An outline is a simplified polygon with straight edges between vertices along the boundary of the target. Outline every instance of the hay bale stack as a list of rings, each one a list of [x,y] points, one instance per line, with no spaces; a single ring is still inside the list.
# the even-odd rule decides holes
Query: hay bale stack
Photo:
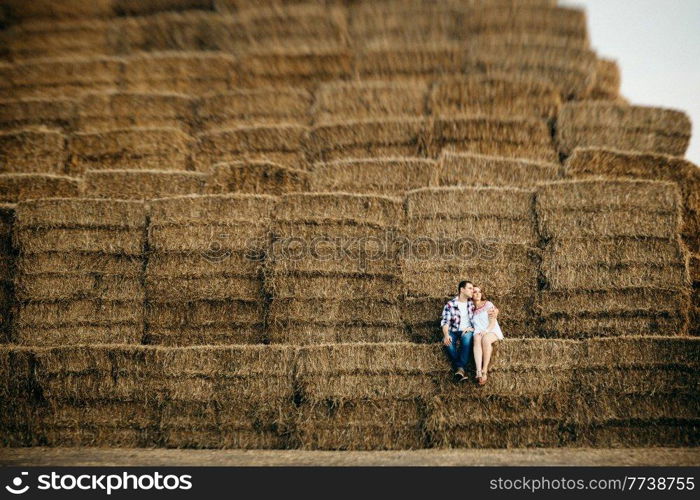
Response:
[[[464,279],[471,279],[502,312],[499,322],[507,336],[532,336],[538,334],[531,310],[533,292],[537,286],[538,243],[533,210],[534,191],[510,188],[427,188],[408,192],[406,198],[407,215],[406,228],[406,247],[402,256],[402,273],[406,296],[403,316],[415,342],[437,341],[442,336],[439,325],[441,310],[447,300],[455,294],[457,283]]]
[[[347,9],[331,6],[323,7],[311,4],[300,4],[298,5],[286,5],[275,8],[254,8],[241,10],[236,15],[243,27],[244,32],[251,46],[257,49],[272,48],[283,46],[307,47],[312,48],[322,46],[342,46],[347,40]]]
[[[432,42],[421,44],[393,44],[379,43],[363,48],[357,49],[356,58],[356,71],[361,79],[377,79],[388,80],[402,78],[423,81],[429,81],[445,75],[461,73],[464,66],[467,50],[458,44],[449,42],[443,43]]]
[[[0,203],[0,344],[11,340],[10,335],[11,333],[12,307],[14,300],[14,280],[16,251],[12,243],[12,233],[14,225],[15,211],[15,206],[11,204]]]
[[[210,10],[214,7],[215,0],[150,0],[146,1],[140,0],[113,0],[113,6],[115,14],[121,16],[131,16],[144,15],[167,11],[185,11],[199,9],[206,10]]]
[[[396,238],[404,216],[401,199],[380,196],[339,193],[300,193],[284,195],[276,209],[273,225],[274,239],[271,256],[266,265],[266,285],[272,297],[268,318],[270,341],[277,343],[306,344],[329,342],[393,342],[405,340],[400,315],[401,290],[396,255]]]
[[[84,195],[88,197],[129,200],[148,200],[162,197],[204,193],[207,176],[203,173],[154,170],[127,170],[107,169],[105,170],[86,170],[84,176],[85,182]]]
[[[18,22],[37,19],[44,19],[51,20],[97,18],[109,17],[114,14],[113,5],[113,0],[98,0],[87,2],[80,0],[65,0],[58,2],[54,0],[36,0],[29,2],[22,0],[6,0],[4,3],[8,13],[8,19]]]
[[[553,85],[539,81],[515,76],[495,76],[479,75],[477,76],[442,78],[435,82],[430,91],[429,104],[430,113],[436,116],[467,115],[508,116],[520,116],[534,118],[551,119],[555,118],[562,104],[558,89]]]
[[[213,92],[224,92],[237,85],[238,79],[238,74],[234,58],[227,54],[215,52],[180,52],[174,51],[131,56],[124,60],[124,69],[120,86],[122,90],[134,92],[172,92],[193,95],[200,95]]]
[[[150,169],[167,170],[188,170],[192,140],[189,135],[175,128],[125,128],[111,130],[76,133],[71,136],[69,147],[71,155],[70,170],[80,174],[86,170],[115,169],[144,170]]]
[[[621,339],[591,339],[585,343],[586,352],[577,371],[577,390],[572,413],[576,420],[577,445],[599,447],[674,446],[697,446],[699,441],[697,430],[700,405],[697,394],[700,353],[700,338],[670,338],[663,336],[649,337],[632,337]]]
[[[26,61],[0,68],[0,82],[0,98],[11,99],[34,97],[78,97],[88,92],[105,91],[112,91],[116,89],[118,77],[121,70],[121,64],[120,59],[100,56],[85,58],[63,58]]]
[[[437,395],[429,401],[425,428],[432,445],[437,447],[474,448],[551,447],[571,445],[573,440],[569,427],[572,407],[571,394],[575,390],[576,368],[584,349],[581,343],[568,340],[534,339],[508,339],[497,344],[493,362],[489,370],[489,383],[484,387],[467,384],[454,385],[449,383],[447,376],[443,376]]]
[[[368,193],[391,196],[403,196],[406,191],[436,185],[436,170],[437,164],[434,160],[421,158],[387,158],[373,159],[369,158],[332,161],[328,163],[316,163],[311,173],[311,186],[313,191],[324,192],[340,191],[358,193]]]
[[[312,128],[309,134],[308,149],[310,158],[315,162],[331,162],[337,160],[390,157],[421,157],[426,155],[426,137],[428,124],[427,120],[420,118],[387,118],[382,119],[350,121],[320,124]]]
[[[36,380],[47,402],[33,430],[50,446],[80,445],[137,447],[156,446],[182,448],[282,448],[287,446],[294,409],[292,376],[293,350],[283,347],[251,346],[167,348],[144,346],[87,346],[83,347],[44,349],[37,352]]]
[[[277,196],[290,192],[309,191],[310,176],[308,171],[283,166],[273,162],[263,160],[243,162],[222,163],[212,166],[207,181],[206,191],[212,194],[235,193],[266,194]]]
[[[73,130],[77,111],[78,101],[70,99],[40,98],[28,98],[26,99],[8,99],[0,101],[0,131],[8,131],[12,129],[19,129],[43,126],[52,129]]]
[[[5,49],[9,58],[14,61],[44,58],[71,57],[85,57],[103,55],[109,53],[106,36],[108,24],[105,20],[93,19],[80,19],[63,21],[49,20],[37,20],[19,24],[10,27],[0,35],[5,45]]]
[[[547,162],[553,163],[559,160],[546,123],[541,119],[510,117],[494,117],[471,115],[467,116],[438,117],[434,120],[429,151],[430,156],[437,158],[443,149],[487,155]]]
[[[80,196],[81,186],[80,180],[70,177],[47,174],[0,174],[0,203],[15,203],[26,200],[41,198],[70,198]]]
[[[255,343],[263,341],[265,298],[263,290],[262,261],[268,250],[269,222],[276,198],[262,195],[234,194],[230,195],[188,196],[160,199],[151,202],[150,227],[150,254],[146,269],[147,308],[146,312],[147,342],[153,344],[171,345]]]
[[[580,179],[599,177],[604,178],[624,178],[674,181],[680,189],[683,207],[682,237],[691,252],[700,252],[700,194],[700,169],[692,163],[681,158],[671,156],[597,148],[577,148],[566,161],[564,171],[565,177]]]
[[[0,132],[0,172],[9,173],[44,173],[63,174],[65,161],[67,156],[66,147],[66,138],[60,131],[44,128],[27,128]]]
[[[305,150],[307,128],[301,125],[279,123],[272,125],[257,125],[243,126],[227,129],[219,129],[199,134],[195,154],[193,159],[198,170],[209,171],[214,164],[231,162],[263,160],[276,163],[286,167],[297,169],[307,169]]]
[[[30,349],[13,345],[6,345],[0,344],[0,405],[3,410],[0,414],[0,446],[7,447],[26,446],[39,444],[34,438],[31,427],[34,413],[34,393],[32,364],[33,354]]]
[[[291,87],[271,88],[238,89],[225,93],[220,93],[202,97],[198,104],[196,112],[197,121],[202,130],[221,129],[255,125],[271,125],[282,123],[304,125],[310,122],[309,110],[312,102],[312,96],[306,89]]]
[[[607,59],[598,59],[595,83],[590,96],[591,99],[602,100],[617,100],[621,99],[620,93],[621,81],[621,74],[620,69],[616,61]]]
[[[135,128],[158,128],[177,129],[187,132],[194,121],[194,101],[190,97],[178,94],[160,93],[119,92],[115,93],[90,94],[84,97],[80,102],[77,114],[76,129],[83,132]],[[164,142],[177,142],[172,139]]]
[[[510,187],[533,188],[537,183],[547,181],[556,180],[560,177],[558,164],[552,163],[467,153],[456,153],[452,151],[443,151],[437,164],[435,177],[438,186],[475,186],[493,187],[497,186]]]
[[[680,195],[674,183],[639,180],[585,180],[544,183],[538,187],[536,209],[540,234],[545,241],[541,266],[545,289],[541,293],[537,303],[542,304],[543,334],[565,337],[617,336],[662,333],[666,335],[683,335],[687,328],[689,285],[685,251],[678,237],[680,226]],[[657,300],[663,291],[663,301]]]
[[[633,106],[603,101],[589,101],[591,102],[568,103],[563,107],[558,117],[556,138],[559,149],[563,154],[568,155],[577,147],[599,147],[680,156],[684,155],[690,139],[691,124],[687,115],[683,112],[669,109],[641,106]]]
[[[354,120],[407,117],[413,118],[427,113],[425,103],[428,87],[426,83],[406,81],[402,82],[382,81],[363,81],[359,82],[341,82],[322,84],[316,93],[316,98],[313,113],[315,123],[324,123]]]
[[[353,56],[347,48],[330,46],[305,48],[306,47],[278,47],[267,49],[252,50],[241,57],[240,68],[241,86],[255,88],[267,86],[280,87],[296,86],[311,89],[315,88],[321,82],[340,79],[349,79],[353,73]]]
[[[426,447],[423,427],[425,400],[434,394],[436,374],[445,375],[446,363],[438,347],[399,343],[380,344],[340,344],[304,347],[298,351],[296,379],[302,401],[296,425],[296,438],[301,448],[312,449],[367,450],[390,449],[412,449]]]
[[[15,334],[17,343],[31,345],[63,345],[113,343],[139,343],[143,333],[143,290],[142,275],[146,217],[143,203],[126,201],[79,199],[50,199],[21,202],[17,206],[15,232],[18,252],[16,281],[17,313],[15,321]]]

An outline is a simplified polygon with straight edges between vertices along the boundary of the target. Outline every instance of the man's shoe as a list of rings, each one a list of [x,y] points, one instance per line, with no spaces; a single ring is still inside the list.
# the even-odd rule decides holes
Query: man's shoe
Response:
[[[454,374],[454,377],[456,381],[460,381],[464,379],[465,377],[465,372],[463,368],[460,368],[456,370]]]

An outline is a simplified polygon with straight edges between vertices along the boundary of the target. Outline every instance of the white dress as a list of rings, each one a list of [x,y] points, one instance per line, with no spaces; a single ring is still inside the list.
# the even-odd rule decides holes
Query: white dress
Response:
[[[489,323],[488,310],[493,308],[494,306],[490,301],[486,301],[481,307],[474,309],[472,321],[474,328],[474,333],[483,332],[487,330]],[[495,326],[492,330],[501,341],[504,337],[500,327],[496,318]]]

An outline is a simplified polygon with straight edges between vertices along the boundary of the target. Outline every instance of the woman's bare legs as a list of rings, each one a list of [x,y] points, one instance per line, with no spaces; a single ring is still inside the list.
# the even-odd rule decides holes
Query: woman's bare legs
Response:
[[[482,339],[483,335],[481,332],[474,334],[474,344],[473,348],[475,364],[476,372],[476,377],[478,380],[481,376],[482,356],[483,356],[482,343]]]
[[[481,338],[481,349],[483,352],[483,363],[481,368],[481,372],[482,376],[480,380],[480,384],[485,384],[487,379],[488,368],[493,350],[493,343],[499,340],[495,333],[490,332],[485,334]]]

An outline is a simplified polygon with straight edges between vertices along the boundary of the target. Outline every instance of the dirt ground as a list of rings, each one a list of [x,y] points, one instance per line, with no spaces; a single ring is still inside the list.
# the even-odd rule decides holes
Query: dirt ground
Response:
[[[195,450],[147,449],[67,448],[1,448],[0,453],[0,465],[5,466],[226,466],[432,466],[449,465],[472,466],[595,466],[606,465],[629,466],[700,466],[700,448],[580,449],[442,450],[390,451],[360,452],[342,451],[260,450]]]

